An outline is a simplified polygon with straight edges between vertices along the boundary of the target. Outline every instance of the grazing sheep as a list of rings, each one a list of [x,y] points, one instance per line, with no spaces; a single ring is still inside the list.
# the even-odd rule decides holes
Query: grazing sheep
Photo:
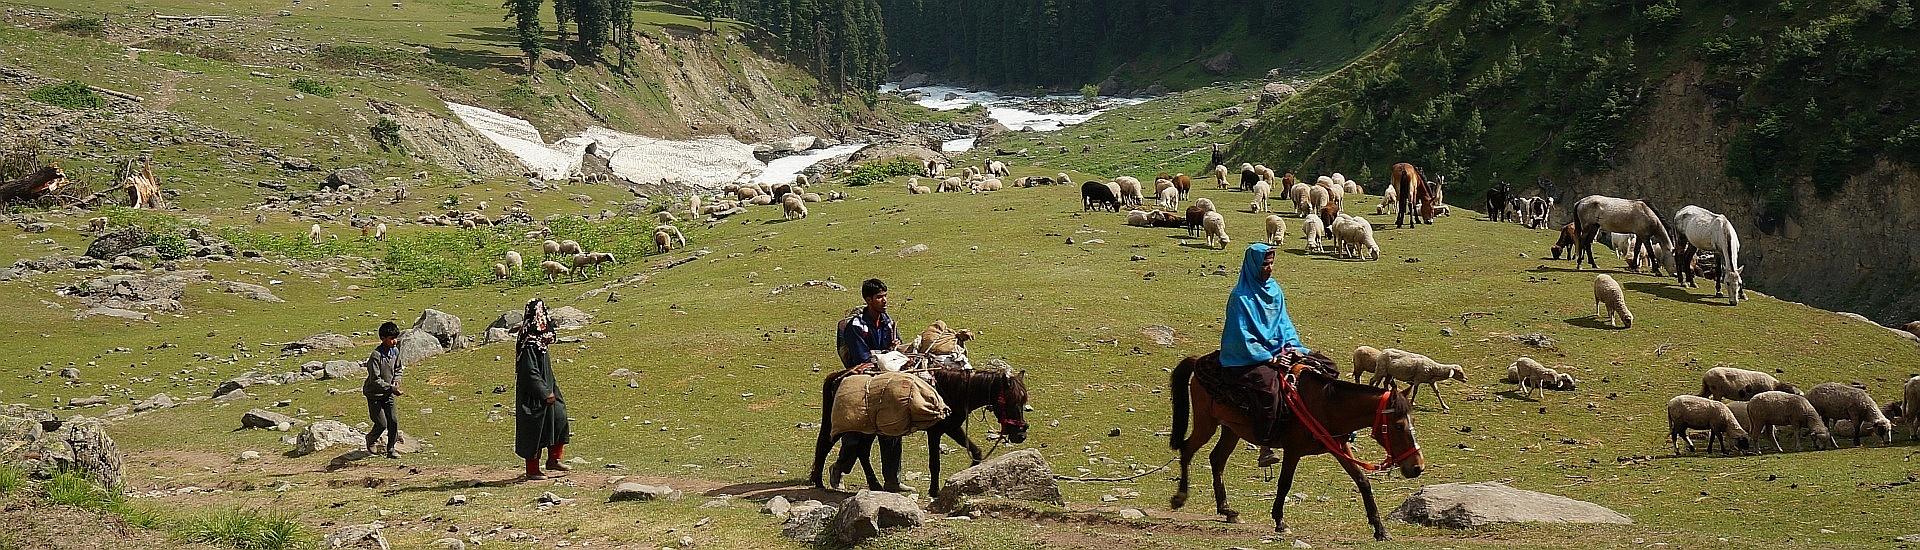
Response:
[[[1702,397],[1738,401],[1745,401],[1760,393],[1771,391],[1778,391],[1797,395],[1801,392],[1791,384],[1785,383],[1766,373],[1730,367],[1714,367],[1707,370],[1703,375],[1701,391],[1697,394]]]
[[[1317,182],[1316,186],[1325,189],[1328,196],[1328,203],[1339,208],[1343,201],[1345,192],[1344,185],[1334,181],[1332,177],[1322,176]]]
[[[88,220],[89,230],[96,232],[100,232],[106,230],[110,221],[110,219],[106,217],[95,217]]]
[[[1345,194],[1360,194],[1364,191],[1358,183],[1354,181],[1349,180],[1342,183],[1342,189]]]
[[[1866,390],[1845,384],[1829,382],[1816,385],[1806,393],[1806,397],[1823,419],[1830,425],[1836,421],[1844,420],[1851,421],[1854,428],[1851,433],[1855,447],[1860,446],[1863,432],[1870,431],[1889,445],[1893,442],[1892,424]]]
[[[1286,227],[1285,222],[1283,217],[1277,214],[1270,214],[1266,219],[1267,238],[1266,242],[1271,245],[1278,246],[1283,244]]]
[[[321,240],[322,228],[320,224],[312,224],[309,229],[308,236],[310,243],[317,243]]]
[[[1315,185],[1308,187],[1307,191],[1308,205],[1311,213],[1319,213],[1331,204],[1331,197],[1328,188],[1323,186]]]
[[[1203,227],[1205,214],[1217,211],[1213,202],[1207,198],[1200,198],[1186,210],[1185,227],[1188,231],[1189,237],[1203,234]]]
[[[698,194],[689,196],[689,216],[692,218],[698,218],[706,212],[702,210],[702,198]]]
[[[1010,174],[1007,166],[1004,162],[997,160],[993,160],[986,164],[986,172],[991,175],[1005,177]]]
[[[1256,213],[1269,211],[1268,203],[1272,187],[1268,182],[1262,181],[1254,185],[1252,191],[1254,196],[1251,207],[1251,211]]]
[[[918,184],[917,178],[913,178],[906,184],[906,188],[909,194],[917,195],[918,194],[927,194],[933,192],[934,190],[926,186]]]
[[[510,274],[508,266],[502,263],[494,263],[492,267],[497,279],[504,279],[508,278]]]
[[[1160,174],[1154,181],[1154,191],[1152,195],[1157,199],[1161,191],[1174,187],[1173,182],[1169,176],[1165,174]]]
[[[1180,193],[1178,189],[1173,187],[1169,187],[1159,192],[1158,200],[1161,205],[1169,209],[1177,209],[1180,198]]]
[[[924,161],[923,165],[924,169],[923,174],[928,177],[938,177],[944,172],[947,166],[944,162],[938,159],[929,159]]]
[[[1271,184],[1275,181],[1276,175],[1274,171],[1263,164],[1255,164],[1254,169],[1260,181]]]
[[[1261,180],[1258,172],[1251,163],[1243,163],[1241,166],[1240,191],[1250,191],[1254,185]]]
[[[1294,211],[1296,215],[1303,218],[1310,217],[1314,209],[1309,195],[1312,186],[1302,182],[1293,184],[1287,191],[1287,196],[1290,197],[1294,205]]]
[[[559,243],[553,240],[546,240],[542,243],[543,257],[550,257],[560,254],[561,246]]]
[[[522,255],[516,251],[510,250],[505,252],[505,257],[507,265],[511,266],[516,271],[524,270],[524,261]]]
[[[1217,240],[1219,248],[1223,250],[1231,241],[1226,232],[1224,217],[1218,212],[1207,212],[1203,217],[1203,227],[1206,237],[1206,242],[1211,245]]]
[[[672,211],[664,210],[656,213],[656,219],[658,223],[668,223],[681,221]]]
[[[656,231],[653,235],[653,239],[655,246],[656,252],[661,253],[672,251],[672,240],[668,233],[663,231]]]
[[[941,180],[934,190],[936,192],[959,192],[965,189],[965,180],[957,177],[948,177]],[[972,179],[970,175],[968,179]]]
[[[1141,182],[1136,178],[1129,176],[1122,176],[1114,178],[1112,182],[1116,188],[1116,194],[1126,206],[1140,206],[1144,199]]]
[[[1913,376],[1906,381],[1903,388],[1902,410],[1900,415],[1911,430],[1910,439],[1920,440],[1920,376]]]
[[[604,263],[615,263],[615,258],[613,254],[601,252],[595,252],[576,255],[572,258],[572,268],[584,275],[583,268],[591,268],[598,272],[601,268],[600,265]]]
[[[1383,192],[1382,200],[1376,209],[1375,215],[1383,215],[1388,211],[1397,208],[1398,194],[1396,190],[1393,186],[1389,185]]]
[[[1178,191],[1180,200],[1186,200],[1189,196],[1192,184],[1192,178],[1184,173],[1176,173],[1172,179],[1173,187]]]
[[[564,265],[556,261],[549,260],[541,262],[540,266],[546,274],[548,283],[552,283],[556,276],[564,274],[570,273],[571,269]]]
[[[789,193],[782,198],[783,214],[783,218],[789,220],[798,218],[803,219],[807,217],[809,212],[804,200],[800,195]]]
[[[1374,381],[1378,381],[1383,378],[1377,375],[1382,357],[1382,350],[1368,346],[1358,346],[1353,355],[1353,378],[1356,383],[1360,382],[1361,373],[1376,374]]]
[[[578,242],[571,240],[561,240],[559,244],[557,253],[564,255],[573,255],[582,253],[584,250]]]
[[[823,202],[824,198],[823,196],[817,193],[807,192],[809,193],[803,193],[799,195],[804,202]]]
[[[727,183],[722,186],[722,192],[729,195],[736,194],[741,187],[738,183]]]
[[[1605,323],[1609,326],[1615,326],[1615,319],[1619,319],[1621,328],[1630,328],[1633,316],[1625,303],[1624,291],[1618,282],[1608,275],[1601,274],[1596,276],[1594,286],[1594,298],[1596,305],[1595,317],[1602,317],[1604,308]]]
[[[1451,410],[1437,388],[1437,382],[1448,380],[1467,381],[1463,366],[1456,364],[1443,364],[1423,355],[1393,348],[1382,350],[1380,361],[1376,365],[1376,378],[1384,377],[1391,388],[1393,382],[1407,382],[1410,386],[1408,397],[1411,401],[1417,394],[1419,385],[1424,384],[1434,388],[1434,393],[1443,410]]]
[[[1228,168],[1224,165],[1215,165],[1213,169],[1213,173],[1216,179],[1217,187],[1219,189],[1224,190],[1229,187],[1226,179],[1228,176]]]
[[[1535,389],[1544,397],[1544,390],[1570,391],[1575,389],[1576,380],[1570,375],[1542,365],[1532,358],[1522,356],[1509,366],[1508,371],[1513,383],[1517,384],[1521,393],[1528,396]]]
[[[1838,449],[1838,445],[1831,435],[1814,406],[1804,396],[1778,391],[1768,391],[1757,394],[1748,400],[1747,415],[1753,422],[1752,431],[1766,435],[1774,442],[1777,451],[1784,452],[1784,448],[1779,442],[1777,435],[1777,426],[1788,426],[1797,428],[1795,435],[1796,451],[1805,449],[1802,434],[1811,433],[1818,449],[1828,444]]]
[[[1368,258],[1377,261],[1381,255],[1370,223],[1362,218],[1341,214],[1333,226],[1333,234],[1344,252],[1351,250],[1351,257]]]
[[[1082,192],[1083,210],[1107,209],[1118,213],[1120,206],[1120,202],[1115,188],[1109,184],[1096,181],[1090,181],[1082,184]]]
[[[374,237],[377,241],[383,241],[388,231],[388,226],[384,223],[379,223],[375,226]]]
[[[1718,401],[1690,395],[1681,395],[1671,398],[1667,405],[1669,428],[1669,439],[1674,449],[1675,456],[1680,456],[1679,441],[1685,439],[1689,453],[1696,450],[1694,443],[1686,432],[1690,429],[1707,430],[1709,437],[1705,450],[1712,453],[1714,441],[1718,440],[1723,453],[1732,454],[1732,450],[1727,443],[1728,436],[1732,438],[1738,448],[1744,451],[1750,447],[1749,434],[1726,404]]]
[[[679,248],[687,245],[687,240],[681,230],[676,226],[662,224],[653,229],[657,233],[665,233],[678,244]]]
[[[1322,252],[1321,237],[1324,232],[1324,223],[1317,217],[1307,217],[1302,225],[1302,229],[1306,243],[1306,250],[1309,252]]]

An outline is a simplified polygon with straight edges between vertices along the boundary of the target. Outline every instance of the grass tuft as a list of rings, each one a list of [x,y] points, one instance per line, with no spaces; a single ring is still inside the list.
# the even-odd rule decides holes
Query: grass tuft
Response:
[[[183,521],[174,530],[176,536],[188,542],[219,544],[242,550],[275,550],[313,547],[317,540],[300,525],[290,519],[276,515],[269,515],[247,510],[231,509],[211,513]]]
[[[124,506],[124,497],[98,485],[81,473],[73,471],[62,471],[47,482],[44,486],[49,502],[97,511],[115,511]]]
[[[4,495],[11,494],[25,486],[26,482],[26,477],[23,471],[13,466],[0,465],[0,495]]]
[[[323,82],[304,78],[296,78],[290,83],[290,87],[295,90],[311,95],[330,98],[334,96],[336,92],[336,88]]]
[[[102,19],[90,17],[75,17],[59,21],[48,28],[52,31],[75,36],[97,36],[105,33],[105,24]]]
[[[29,99],[73,110],[84,110],[101,108],[105,105],[105,101],[85,84],[75,81],[69,81],[62,83],[43,86],[29,92]]]

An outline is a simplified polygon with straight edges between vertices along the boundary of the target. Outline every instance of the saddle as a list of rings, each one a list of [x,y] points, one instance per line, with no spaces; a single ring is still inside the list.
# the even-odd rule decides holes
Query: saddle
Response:
[[[1316,375],[1331,379],[1339,379],[1337,367],[1333,360],[1317,351],[1302,355],[1289,352],[1283,361],[1293,366],[1284,373],[1265,365],[1240,368],[1225,368],[1218,360],[1219,351],[1215,351],[1201,358],[1193,372],[1193,379],[1203,387],[1216,403],[1223,404],[1239,412],[1255,424],[1266,428],[1262,434],[1240,434],[1245,438],[1256,443],[1274,441],[1280,434],[1280,428],[1292,419],[1282,389],[1281,379],[1286,376]]]

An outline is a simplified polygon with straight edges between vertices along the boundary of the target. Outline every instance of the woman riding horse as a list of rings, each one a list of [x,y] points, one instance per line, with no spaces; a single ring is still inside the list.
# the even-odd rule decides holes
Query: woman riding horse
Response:
[[[1287,358],[1307,355],[1311,351],[1303,346],[1297,330],[1286,311],[1285,300],[1281,287],[1272,277],[1275,250],[1267,243],[1253,243],[1245,252],[1239,278],[1228,299],[1219,357],[1222,366],[1240,374],[1242,384],[1264,398],[1263,409],[1270,412],[1278,407],[1278,396],[1269,390],[1291,363]],[[1258,464],[1263,467],[1279,462],[1271,448],[1262,447]]]

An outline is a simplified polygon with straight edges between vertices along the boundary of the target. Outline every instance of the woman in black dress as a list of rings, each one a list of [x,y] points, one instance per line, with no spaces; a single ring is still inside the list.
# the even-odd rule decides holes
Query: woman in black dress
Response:
[[[563,448],[570,438],[569,424],[564,400],[552,370],[548,347],[554,340],[554,329],[543,300],[535,299],[527,304],[524,320],[516,345],[517,364],[515,438],[515,452],[525,460],[527,480],[543,480],[548,477],[539,467],[539,453],[544,448],[548,452],[546,470],[563,472],[571,469],[563,463]]]

